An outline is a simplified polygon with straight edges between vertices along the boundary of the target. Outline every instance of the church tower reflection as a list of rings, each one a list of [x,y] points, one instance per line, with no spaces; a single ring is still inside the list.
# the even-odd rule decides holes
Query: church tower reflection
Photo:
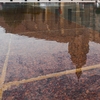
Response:
[[[89,41],[89,34],[86,34],[88,33],[83,30],[85,29],[79,29],[77,30],[76,28],[76,32],[72,38],[69,43],[68,50],[69,48],[69,54],[70,52],[72,62],[73,62],[76,67],[76,74],[78,79],[79,79],[82,73],[82,69],[81,71],[82,66],[86,64],[87,54],[89,51],[89,43],[88,45]]]

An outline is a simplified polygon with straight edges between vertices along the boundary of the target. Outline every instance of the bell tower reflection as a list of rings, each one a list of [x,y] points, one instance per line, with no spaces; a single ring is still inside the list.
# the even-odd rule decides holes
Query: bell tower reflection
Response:
[[[89,33],[88,35],[86,31],[86,34],[83,29],[81,30],[76,30],[76,32],[72,38],[69,43],[68,50],[69,48],[69,54],[70,52],[72,62],[73,62],[76,67],[76,74],[78,79],[79,79],[82,73],[82,69],[81,71],[82,66],[86,64],[87,54],[89,50],[89,43],[88,45],[89,41]]]

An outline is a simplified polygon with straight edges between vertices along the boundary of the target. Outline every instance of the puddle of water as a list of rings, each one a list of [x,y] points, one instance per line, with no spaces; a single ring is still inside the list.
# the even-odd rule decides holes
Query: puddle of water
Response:
[[[4,27],[0,29],[0,41],[1,39],[0,48],[1,46],[0,53],[0,67],[1,65],[0,74],[1,72],[4,61],[8,48],[7,46],[9,42],[10,36],[9,32],[10,33],[12,34],[9,57],[8,62],[6,74],[5,83],[9,82],[18,81],[25,79],[29,79],[35,77],[52,73],[60,72],[62,71],[76,69],[77,73],[76,71],[74,74],[70,75],[69,79],[72,78],[75,82],[74,86],[77,84],[76,80],[82,81],[81,85],[86,85],[89,80],[93,83],[93,79],[97,78],[96,83],[94,83],[94,87],[98,88],[98,84],[100,81],[98,78],[100,76],[99,72],[100,70],[99,69],[95,69],[84,72],[82,71],[82,67],[91,66],[98,64],[100,64],[100,31],[99,27],[100,21],[99,13],[98,9],[93,5],[95,4],[71,4],[61,3],[57,5],[59,6],[48,6],[42,7],[38,4],[34,6],[34,3],[16,4],[18,3],[12,4],[14,3],[10,4],[1,4],[2,9],[0,11],[0,26]],[[90,94],[89,90],[87,90],[81,91],[82,89],[83,88],[79,88],[81,92],[87,91]],[[53,84],[52,82],[55,80],[51,79],[51,83]],[[72,81],[72,80],[68,83],[69,86]],[[80,68],[80,71],[77,71],[78,68]],[[77,89],[73,86],[74,90],[76,90]],[[1,31],[5,29],[6,33],[3,31]],[[81,95],[86,95],[87,97],[86,93]],[[62,91],[65,88],[63,87]],[[72,100],[74,99],[68,98]],[[75,98],[77,97],[72,96]],[[71,95],[70,92],[69,95]],[[100,90],[99,88],[98,91]],[[83,96],[79,97],[80,98]]]

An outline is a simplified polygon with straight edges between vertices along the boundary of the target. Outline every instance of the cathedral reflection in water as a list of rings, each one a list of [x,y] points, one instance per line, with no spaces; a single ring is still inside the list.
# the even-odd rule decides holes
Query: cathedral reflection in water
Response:
[[[76,67],[76,74],[78,78],[79,79],[82,73],[81,67],[82,68],[86,63],[87,58],[87,54],[89,51],[89,41],[93,41],[99,43],[100,43],[100,23],[100,16],[98,9],[94,7],[96,6],[93,4],[89,4],[69,3],[59,3],[58,6],[56,6],[40,7],[38,3],[37,6],[32,6],[32,2],[31,4],[22,4],[21,6],[17,4],[13,5],[9,4],[2,4],[2,9],[0,12],[1,13],[0,18],[0,25],[5,28],[7,32],[10,32],[14,34],[24,35],[29,37],[33,37],[43,39],[49,40],[66,43],[70,43],[68,45],[68,51],[71,56],[71,59],[73,63]],[[10,6],[10,8],[8,9],[6,8]]]

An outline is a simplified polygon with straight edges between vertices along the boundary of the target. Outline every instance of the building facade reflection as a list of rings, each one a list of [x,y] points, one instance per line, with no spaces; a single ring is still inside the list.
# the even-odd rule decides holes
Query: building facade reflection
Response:
[[[15,27],[19,25],[24,19],[25,18],[25,14],[27,7],[26,5],[22,5],[22,6],[16,3],[14,5],[12,4],[6,3],[8,4],[3,4],[3,7],[1,12],[3,17],[5,21],[5,23],[6,23],[11,27]],[[9,9],[9,7],[10,7],[10,8]]]
[[[81,67],[82,68],[86,63],[87,58],[87,54],[89,51],[89,40],[100,43],[100,33],[93,30],[95,30],[95,29],[99,30],[97,23],[94,22],[97,22],[96,18],[100,19],[99,15],[95,15],[95,12],[93,8],[93,5],[86,5],[85,3],[83,8],[79,5],[81,4],[70,4],[62,3],[57,7],[47,7],[44,9],[43,7],[43,9],[39,7],[33,7],[29,5],[25,6],[25,8],[21,9],[23,8],[13,9],[8,13],[8,12],[5,8],[6,5],[4,5],[2,10],[0,13],[2,13],[2,16],[0,16],[0,25],[5,28],[8,32],[12,32],[14,34],[24,35],[30,37],[34,37],[42,39],[50,40],[59,42],[68,43],[69,43],[68,47],[68,51],[71,56],[71,59],[73,63],[76,67],[76,74],[78,78],[79,79],[82,73]],[[92,28],[91,31],[88,29],[86,28]],[[3,20],[3,24],[2,22]]]

